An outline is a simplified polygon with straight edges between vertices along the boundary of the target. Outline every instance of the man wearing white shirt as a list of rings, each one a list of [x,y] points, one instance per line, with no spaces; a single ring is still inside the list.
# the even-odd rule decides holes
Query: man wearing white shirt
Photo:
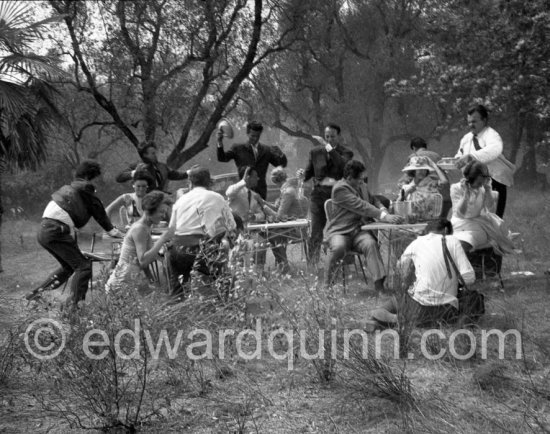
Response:
[[[240,181],[228,187],[226,194],[229,202],[229,206],[233,212],[240,216],[244,223],[261,221],[265,221],[266,217],[266,213],[271,216],[275,217],[276,215],[272,210],[264,206],[264,202],[259,195],[254,189],[257,186],[259,178],[256,168],[248,166],[244,166],[239,169]]]
[[[171,279],[172,295],[180,296],[183,291],[182,283],[188,282],[196,257],[199,252],[201,240],[211,240],[218,244],[226,233],[235,230],[236,226],[232,213],[223,196],[218,193],[209,190],[211,183],[210,173],[206,168],[195,167],[190,170],[189,177],[191,185],[191,190],[180,197],[173,206],[169,227],[175,228],[175,235],[172,244],[169,249],[169,262],[171,270]]]
[[[502,218],[504,213],[506,202],[507,192],[507,188],[513,185],[514,165],[504,158],[503,153],[503,143],[501,137],[495,130],[488,126],[488,111],[483,105],[476,105],[468,110],[467,120],[470,130],[462,139],[456,157],[460,158],[456,164],[459,169],[463,168],[469,161],[476,160],[481,162],[487,165],[492,181],[492,189],[499,194],[496,211],[497,215]]]
[[[229,206],[232,211],[242,219],[244,224],[265,221],[268,216],[274,219],[278,216],[273,210],[266,206],[264,201],[257,192],[253,191],[257,185],[259,178],[256,167],[244,166],[239,169],[240,181],[228,187],[226,194],[229,202]],[[259,271],[263,270],[266,259],[266,249],[260,249],[256,254],[255,261]],[[265,242],[265,234],[259,231],[258,236]]]
[[[458,277],[453,267],[445,257],[443,242],[465,284],[472,284],[475,280],[475,273],[458,239],[452,236],[452,225],[447,219],[441,219],[428,223],[427,234],[416,239],[408,246],[402,255],[397,266],[404,277],[405,282],[412,282],[408,288],[408,301],[414,309],[416,316],[417,324],[426,325],[439,321],[450,322],[458,317],[458,301],[457,297],[459,284]],[[398,322],[397,313],[398,307],[396,298],[393,297],[372,312],[372,318],[383,323],[392,324]]]

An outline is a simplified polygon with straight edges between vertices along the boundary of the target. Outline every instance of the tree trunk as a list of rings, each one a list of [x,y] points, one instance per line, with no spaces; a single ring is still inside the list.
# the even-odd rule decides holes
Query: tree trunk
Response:
[[[523,133],[525,125],[525,116],[526,118],[525,112],[520,110],[517,116],[514,128],[512,132],[512,145],[510,155],[510,161],[515,163],[517,159],[517,155],[521,146],[521,140]]]
[[[527,116],[525,120],[524,127],[526,135],[525,136],[525,151],[523,156],[522,163],[515,175],[518,184],[527,186],[531,186],[537,183],[537,176],[536,153],[535,146],[537,142],[537,128],[538,124],[536,120],[533,116]]]

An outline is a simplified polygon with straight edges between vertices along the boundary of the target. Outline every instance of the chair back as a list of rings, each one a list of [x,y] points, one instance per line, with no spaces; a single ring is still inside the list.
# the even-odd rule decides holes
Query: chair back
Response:
[[[125,207],[124,205],[119,208],[119,214],[120,222],[122,226],[128,226],[130,223],[126,206]]]
[[[442,211],[443,205],[443,198],[441,194],[437,193],[433,195],[433,201],[432,212],[430,217],[435,219],[436,218],[440,217]]]
[[[487,211],[494,213],[496,212],[497,203],[498,201],[499,195],[498,191],[494,191],[494,190],[490,193],[492,193],[493,199],[493,206]]]

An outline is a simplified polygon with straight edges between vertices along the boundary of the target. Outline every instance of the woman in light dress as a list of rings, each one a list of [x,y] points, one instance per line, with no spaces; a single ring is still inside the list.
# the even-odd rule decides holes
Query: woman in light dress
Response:
[[[451,186],[451,196],[453,207],[452,224],[454,228],[454,235],[460,240],[463,247],[466,252],[478,249],[490,244],[495,250],[500,255],[513,252],[513,244],[510,238],[510,233],[503,220],[491,211],[496,203],[492,193],[491,178],[486,165],[477,161],[470,161],[463,170],[463,180]]]
[[[130,227],[123,240],[118,263],[106,283],[106,292],[119,289],[123,287],[130,287],[139,290],[147,290],[151,285],[146,271],[149,264],[158,259],[161,248],[174,234],[174,229],[167,229],[157,241],[153,242],[151,231],[153,224],[158,224],[167,211],[170,201],[161,191],[154,191],[145,195],[140,203],[144,214]]]
[[[138,171],[133,175],[132,186],[135,192],[122,194],[111,203],[110,203],[106,209],[106,213],[110,218],[113,213],[118,211],[121,207],[125,207],[128,221],[128,225],[130,225],[139,219],[143,215],[142,200],[153,183],[152,179],[148,173],[142,171]]]

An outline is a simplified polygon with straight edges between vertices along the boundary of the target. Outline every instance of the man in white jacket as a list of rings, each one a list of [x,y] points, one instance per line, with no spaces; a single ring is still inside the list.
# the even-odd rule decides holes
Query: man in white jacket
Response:
[[[512,186],[515,166],[506,159],[503,155],[503,143],[499,134],[492,128],[488,126],[488,110],[482,105],[477,105],[472,107],[468,110],[467,119],[470,130],[461,140],[459,149],[456,155],[459,159],[456,166],[461,169],[470,161],[475,160],[479,161],[487,165],[492,181],[492,189],[498,192],[499,195],[497,204],[496,213],[499,217],[503,218],[506,203],[507,187]]]

